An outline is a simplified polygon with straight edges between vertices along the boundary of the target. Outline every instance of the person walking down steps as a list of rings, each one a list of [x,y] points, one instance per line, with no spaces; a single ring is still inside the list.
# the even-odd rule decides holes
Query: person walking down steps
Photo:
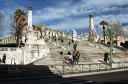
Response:
[[[5,65],[6,61],[6,55],[5,52],[2,58],[2,63],[4,63]]]

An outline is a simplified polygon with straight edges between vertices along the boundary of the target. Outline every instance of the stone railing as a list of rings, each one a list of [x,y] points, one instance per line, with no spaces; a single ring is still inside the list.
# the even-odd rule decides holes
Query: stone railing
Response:
[[[16,37],[7,37],[9,38],[5,38],[1,39],[0,43],[16,43]]]

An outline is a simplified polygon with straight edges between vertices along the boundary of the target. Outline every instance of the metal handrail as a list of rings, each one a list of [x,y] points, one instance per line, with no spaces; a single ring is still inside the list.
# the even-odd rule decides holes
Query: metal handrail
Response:
[[[85,73],[92,72],[96,72],[109,71],[122,69],[126,69],[127,68],[128,70],[128,61],[123,61],[125,62],[116,62],[111,64],[107,63],[109,64],[101,63],[85,64],[69,65],[47,65],[50,66],[50,70],[52,70],[52,72],[55,72],[54,69],[55,71],[56,69],[56,74],[60,74],[60,75],[64,74],[75,73],[79,73],[83,72]],[[46,73],[43,71],[49,70],[49,68],[45,66],[41,65],[33,65],[35,66],[31,65],[33,66],[29,65],[25,66],[19,65],[12,66],[8,65],[1,65],[0,67],[1,71],[7,70],[9,73],[16,72],[14,73],[19,73],[20,71],[20,74],[23,70],[23,74],[25,70],[28,74],[30,71],[31,75],[33,72],[36,73]],[[12,60],[14,60],[13,58]]]

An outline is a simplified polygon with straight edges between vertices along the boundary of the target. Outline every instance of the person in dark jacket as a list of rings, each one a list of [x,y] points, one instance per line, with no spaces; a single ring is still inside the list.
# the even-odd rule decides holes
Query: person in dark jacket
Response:
[[[108,53],[106,51],[104,54],[104,62],[108,63],[107,62],[108,58]]]
[[[78,64],[80,56],[80,54],[78,50],[76,53],[76,63]]]
[[[2,63],[4,63],[5,65],[6,59],[6,55],[5,52],[2,58]]]

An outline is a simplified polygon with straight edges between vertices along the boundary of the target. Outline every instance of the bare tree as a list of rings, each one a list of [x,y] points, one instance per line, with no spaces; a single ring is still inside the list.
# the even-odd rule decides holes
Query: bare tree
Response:
[[[125,28],[123,36],[125,41],[126,41],[126,38],[128,38],[128,30],[126,29]]]
[[[116,44],[117,46],[118,38],[119,36],[123,36],[124,35],[124,31],[122,26],[120,22],[111,22],[113,23],[109,23],[109,24],[113,31],[115,39],[116,39]]]

